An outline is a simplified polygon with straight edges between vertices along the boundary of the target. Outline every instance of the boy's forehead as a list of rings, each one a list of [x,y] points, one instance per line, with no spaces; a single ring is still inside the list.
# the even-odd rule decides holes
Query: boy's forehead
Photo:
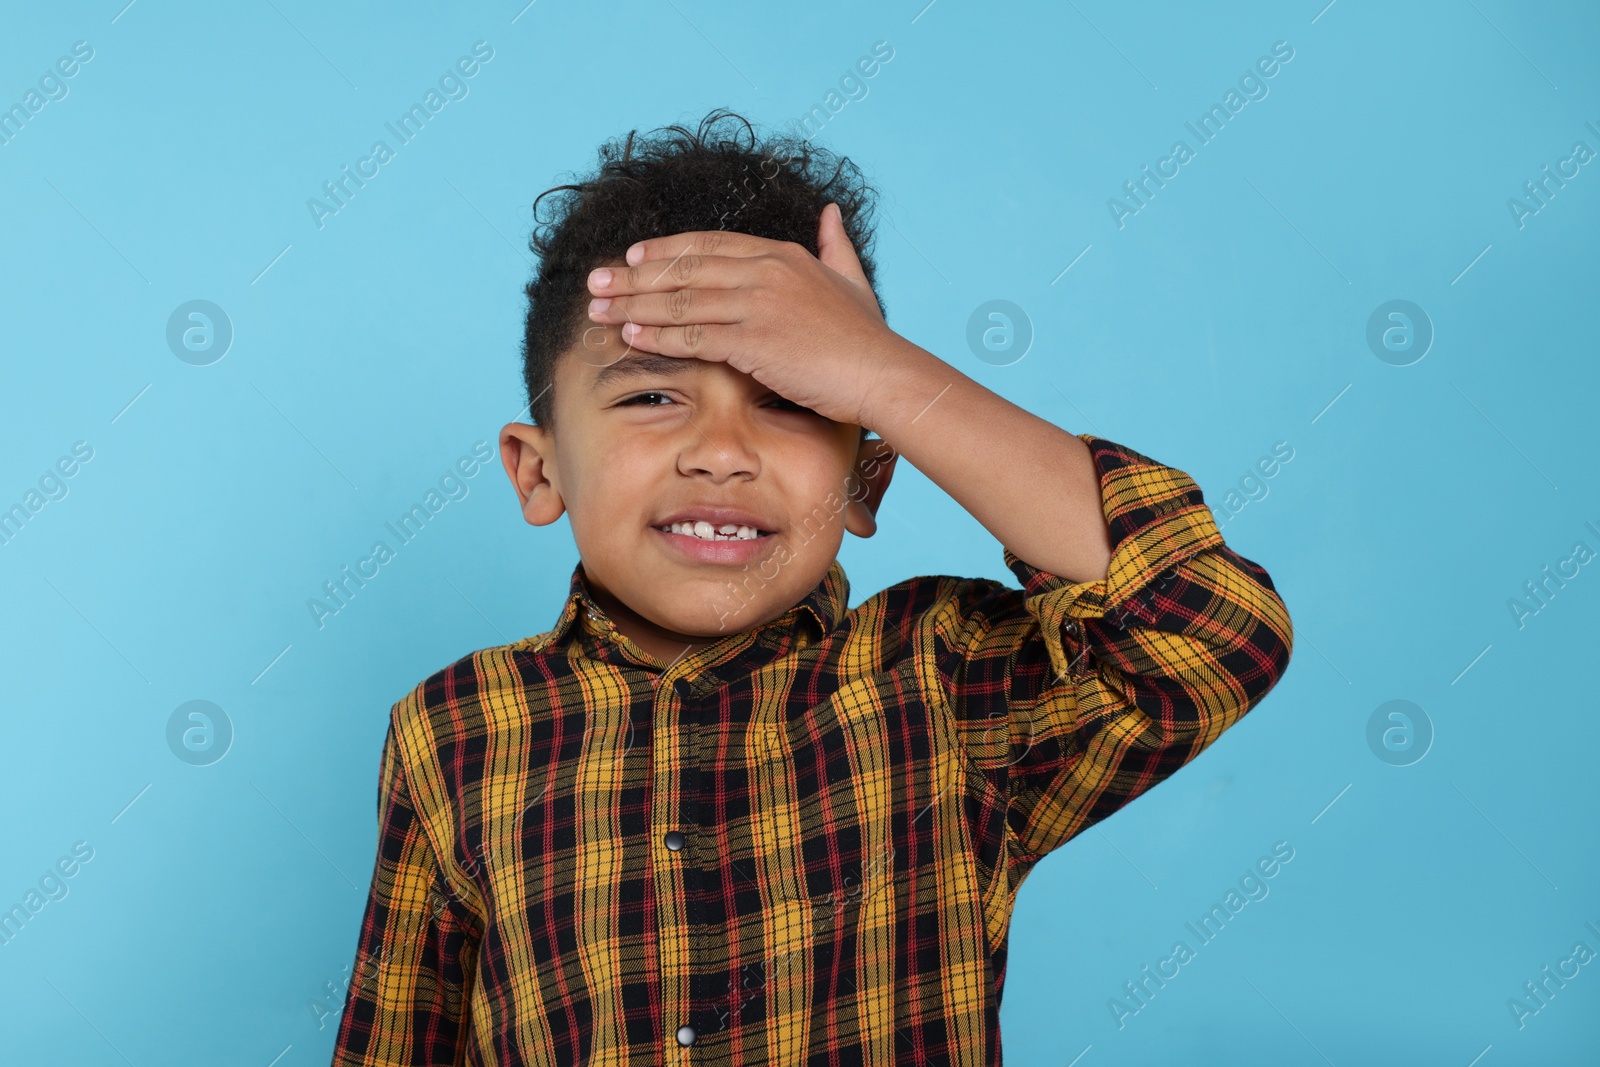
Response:
[[[636,350],[622,338],[619,324],[589,324],[577,342],[559,356],[554,377],[561,379],[561,387],[556,389],[555,403],[559,408],[574,402],[577,396],[590,396],[606,388],[631,379],[698,376],[705,373],[730,375],[756,384],[757,388],[764,389],[754,377],[721,361],[711,362],[695,358],[667,356]],[[869,432],[866,427],[860,427],[860,437],[865,440]],[[588,404],[578,403],[579,410],[588,408]]]
[[[590,372],[590,388],[598,390],[610,384],[634,378],[686,375],[706,366],[705,362],[697,359],[673,357],[635,351],[603,365]]]
[[[639,350],[622,338],[619,324],[590,324],[582,330],[577,341],[562,354],[558,368],[570,386],[580,392],[592,392],[628,379],[654,378],[692,374],[712,367],[706,361],[693,358],[668,356]],[[742,376],[742,372],[723,365],[725,370]]]

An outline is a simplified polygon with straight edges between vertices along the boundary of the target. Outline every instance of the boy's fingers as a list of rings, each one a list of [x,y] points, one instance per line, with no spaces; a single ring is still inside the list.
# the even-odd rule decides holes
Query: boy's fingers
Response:
[[[761,261],[759,257],[726,257],[687,253],[669,260],[648,260],[634,267],[600,267],[591,272],[588,279],[588,291],[595,296],[616,296],[655,292],[665,292],[690,286],[705,289],[734,289],[750,281],[755,264]]]
[[[631,322],[664,326],[690,323],[733,323],[741,320],[738,295],[727,289],[682,288],[663,293],[644,293],[627,296],[608,297],[609,303],[605,308],[590,312],[590,317],[597,322]]]
[[[657,326],[630,322],[623,325],[621,329],[624,341],[636,350],[681,358],[696,358],[717,362],[725,362],[730,352],[736,350],[741,327],[735,324],[714,324],[692,323],[680,326]]]
[[[631,266],[657,259],[673,259],[683,254],[694,253],[703,255],[744,256],[757,255],[769,250],[765,246],[780,243],[738,232],[721,230],[708,231],[691,231],[637,242],[628,249],[624,257]]]

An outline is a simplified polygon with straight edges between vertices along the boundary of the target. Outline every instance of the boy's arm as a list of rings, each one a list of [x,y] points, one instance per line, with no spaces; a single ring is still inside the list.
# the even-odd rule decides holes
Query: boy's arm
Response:
[[[888,328],[834,203],[819,218],[816,256],[797,244],[724,231],[694,231],[636,242],[625,255],[626,268],[598,268],[589,278],[592,320],[620,323],[624,340],[639,351],[724,362],[827,419],[869,427],[974,515],[1005,547],[1027,593],[990,583],[952,582],[945,610],[932,620],[938,677],[925,680],[928,701],[955,713],[969,753],[984,748],[990,715],[1001,715],[1022,756],[1001,754],[989,776],[1009,799],[1007,844],[1013,853],[1042,854],[1192,759],[1274,684],[1287,665],[1292,637],[1288,615],[1264,570],[1226,548],[1198,489],[1187,475],[1105,442],[1089,444],[1012,404]]]
[[[378,806],[380,832],[377,857],[360,934],[359,945],[334,1050],[333,1067],[373,1067],[395,1065],[453,1065],[465,1062],[469,1026],[467,1005],[479,941],[471,915],[454,896],[440,872],[436,853],[419,818],[392,722],[383,747]]]
[[[875,353],[876,379],[862,399],[861,422],[948,493],[1007,547],[1038,568],[1079,582],[1106,578],[1112,550],[1095,462],[1083,440],[1001,397],[905,338],[890,333]]]
[[[1269,691],[1287,667],[1292,645],[1291,620],[1266,571],[1225,545],[1199,489],[1186,474],[1111,442],[1086,435],[1077,440],[1091,460],[1097,503],[1111,548],[1109,566],[1099,577],[1079,582],[1024,559],[1008,544],[1004,558],[1025,588],[1020,592],[997,583],[951,580],[930,623],[936,674],[928,686],[928,700],[953,716],[963,748],[984,779],[978,786],[1003,802],[1006,854],[1014,861],[1031,862],[1110,814],[1193,759]],[[1075,467],[1056,473],[1032,465],[1034,495],[1057,501],[1080,493]],[[1070,564],[1075,554],[1065,548],[1049,557]]]

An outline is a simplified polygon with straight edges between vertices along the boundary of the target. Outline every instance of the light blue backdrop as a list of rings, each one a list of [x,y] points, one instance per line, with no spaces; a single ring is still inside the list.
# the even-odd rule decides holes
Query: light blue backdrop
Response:
[[[1574,946],[1600,951],[1594,650],[1600,613],[1595,264],[1600,215],[1600,19],[1593,5],[1249,3],[1222,13],[1181,5],[803,4],[763,12],[705,3],[411,5],[106,1],[11,6],[0,39],[1,128],[0,507],[23,506],[0,545],[4,758],[0,907],[38,905],[0,947],[0,1056],[6,1063],[311,1065],[327,1062],[374,857],[377,760],[390,705],[425,675],[468,652],[549,628],[576,557],[566,526],[528,528],[496,459],[320,629],[306,603],[522,406],[517,362],[532,198],[591,165],[600,140],[732,107],[776,129],[823,105],[818,141],[857,160],[884,195],[877,254],[892,327],[1001,393],[1070,430],[1098,432],[1193,474],[1236,550],[1268,567],[1294,614],[1296,655],[1276,691],[1191,768],[1041,863],[1020,894],[1002,1016],[1008,1064],[1577,1064],[1600,1058],[1600,965]],[[1010,577],[986,531],[918,473],[902,465],[878,540],[846,544],[853,602],[914,572]],[[321,226],[306,205],[478,41],[493,51],[464,88]],[[1294,857],[1152,996],[1126,992],[1278,843]],[[168,724],[188,701],[211,701],[232,726],[224,757],[201,766]],[[1027,354],[968,345],[969,318],[990,300],[1011,301],[1033,335]],[[202,332],[168,343],[169,318],[197,299],[221,309]],[[894,51],[870,81],[840,81],[881,40]],[[1216,104],[1228,121],[1207,143],[1190,128]],[[1250,476],[1275,447],[1293,458]]]

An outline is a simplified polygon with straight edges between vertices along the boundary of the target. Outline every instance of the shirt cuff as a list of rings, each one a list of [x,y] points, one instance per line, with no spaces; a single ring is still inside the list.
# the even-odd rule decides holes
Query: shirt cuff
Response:
[[[1138,595],[1148,586],[1175,579],[1177,564],[1224,541],[1197,484],[1186,473],[1159,463],[1138,452],[1090,434],[1078,434],[1089,448],[1097,471],[1112,550],[1106,579],[1076,583],[1027,563],[1006,547],[1004,561],[1022,585],[1030,606],[1042,620],[1111,618],[1116,625],[1125,626],[1131,617],[1145,624],[1155,624],[1158,616],[1146,597]]]

